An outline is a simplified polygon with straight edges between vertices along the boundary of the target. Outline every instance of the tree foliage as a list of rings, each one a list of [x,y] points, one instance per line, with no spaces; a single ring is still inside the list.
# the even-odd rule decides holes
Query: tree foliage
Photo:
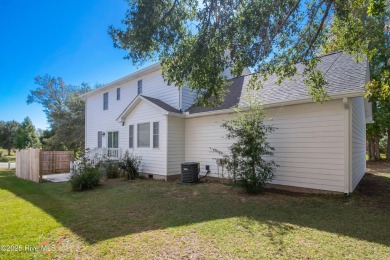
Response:
[[[47,75],[43,76],[39,76],[35,78],[35,84],[40,85],[36,89],[31,91],[27,99],[27,104],[38,103],[42,105],[48,121],[50,125],[50,130],[43,132],[42,143],[45,149],[53,150],[57,149],[64,150],[73,150],[77,152],[82,151],[84,148],[85,111],[84,102],[80,95],[90,90],[92,88],[87,84],[82,82],[81,86],[75,86],[68,84],[66,84],[62,78]]]
[[[266,113],[262,105],[254,98],[246,97],[245,110],[241,107],[236,108],[234,118],[223,123],[221,126],[227,130],[226,138],[235,141],[228,149],[230,152],[226,153],[217,149],[212,150],[223,157],[228,172],[232,175],[235,182],[244,188],[250,193],[258,193],[262,191],[266,182],[272,179],[274,174],[274,167],[277,165],[269,158],[273,153],[274,148],[270,146],[267,140],[267,135],[274,131],[274,127],[270,125],[266,125],[264,121]]]
[[[364,53],[370,64],[370,80],[366,85],[366,96],[373,104],[373,109],[374,123],[367,126],[367,137],[370,146],[376,146],[372,149],[369,149],[370,159],[380,159],[379,148],[379,144],[380,136],[390,132],[390,68],[388,62],[390,55],[390,35],[387,29],[388,25],[390,12],[388,4],[385,0],[374,1],[366,0],[352,0],[352,5],[348,6],[349,12],[343,17],[335,17],[330,24],[329,36],[330,40],[324,46],[323,52],[329,52],[341,50],[347,53],[353,54],[358,60],[362,60]],[[388,158],[390,158],[390,147],[388,147]]]
[[[344,31],[341,35],[348,42],[354,43],[359,36],[358,32],[365,25],[361,18],[353,15],[353,11],[361,6],[363,0],[202,0],[134,0],[128,2],[129,7],[121,28],[110,27],[109,32],[114,42],[114,46],[128,51],[127,58],[138,64],[150,59],[161,60],[164,78],[171,84],[181,87],[188,85],[197,95],[197,100],[199,105],[213,105],[223,100],[226,78],[222,73],[227,69],[232,67],[232,75],[239,76],[246,67],[252,68],[264,79],[269,73],[279,75],[279,82],[297,72],[295,64],[301,62],[308,66],[304,73],[308,76],[306,82],[310,93],[316,101],[322,101],[327,98],[322,72],[316,71],[318,49],[327,42],[331,21],[340,21]],[[384,17],[387,6],[385,0],[368,0],[369,5],[366,12],[372,17]],[[359,55],[372,54],[370,48],[362,48],[356,51]],[[352,27],[353,34],[347,34]]]
[[[1,147],[8,150],[8,155],[11,155],[11,150],[14,146],[14,141],[17,129],[18,129],[19,123],[15,121],[10,121],[6,122],[0,122],[0,147]]]
[[[35,148],[39,148],[40,147],[40,143],[37,135],[36,130],[32,122],[29,117],[26,117],[23,121],[17,128],[16,133],[14,139],[14,147],[17,149]]]

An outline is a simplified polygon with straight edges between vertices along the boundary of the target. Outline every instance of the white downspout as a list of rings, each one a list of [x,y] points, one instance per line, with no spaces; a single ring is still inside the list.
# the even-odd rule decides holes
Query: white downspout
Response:
[[[344,192],[345,194],[349,194],[351,190],[351,157],[351,150],[352,152],[351,145],[351,102],[350,98],[343,98],[344,112]]]

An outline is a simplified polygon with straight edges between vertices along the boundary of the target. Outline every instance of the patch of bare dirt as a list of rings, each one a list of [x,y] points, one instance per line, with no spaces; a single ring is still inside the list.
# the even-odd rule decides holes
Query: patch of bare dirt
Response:
[[[368,161],[367,164],[367,172],[370,173],[390,173],[390,161]]]
[[[360,195],[360,199],[370,204],[370,206],[377,208],[390,208],[390,162],[386,161],[379,161],[377,162],[367,162],[367,171],[365,175],[356,188],[356,192]]]

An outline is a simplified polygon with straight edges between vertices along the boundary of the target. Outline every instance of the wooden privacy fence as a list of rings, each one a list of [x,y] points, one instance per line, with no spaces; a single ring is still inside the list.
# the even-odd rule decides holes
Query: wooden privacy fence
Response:
[[[74,153],[71,151],[42,151],[41,154],[41,173],[43,174],[58,173],[69,173],[70,171],[70,162],[73,162],[74,157],[73,159]]]
[[[40,182],[41,180],[40,167],[40,153],[41,153],[40,149],[30,149],[28,150],[20,150],[16,152],[16,176],[20,178],[30,180],[36,182]]]
[[[73,151],[42,151],[39,149],[29,149],[27,150],[20,150],[16,152],[16,176],[20,178],[27,179],[36,182],[41,182],[43,174],[60,173],[70,173],[70,164],[73,160]]]

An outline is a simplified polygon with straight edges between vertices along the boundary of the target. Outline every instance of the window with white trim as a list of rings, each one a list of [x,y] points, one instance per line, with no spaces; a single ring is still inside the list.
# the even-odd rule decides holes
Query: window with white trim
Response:
[[[159,148],[159,122],[153,122],[153,148]]]
[[[102,131],[99,131],[98,134],[98,148],[102,148]]]
[[[142,93],[142,87],[143,83],[142,85],[142,80],[139,80],[137,84],[138,84],[138,95],[141,95]]]
[[[143,123],[137,125],[137,147],[150,147],[150,123]]]
[[[119,133],[117,132],[108,132],[108,148],[118,148],[119,146]]]
[[[108,110],[108,92],[107,92],[103,94],[103,110]]]
[[[134,148],[134,125],[129,125],[129,148]]]
[[[117,88],[117,100],[120,100],[121,93],[121,89],[119,88]]]

